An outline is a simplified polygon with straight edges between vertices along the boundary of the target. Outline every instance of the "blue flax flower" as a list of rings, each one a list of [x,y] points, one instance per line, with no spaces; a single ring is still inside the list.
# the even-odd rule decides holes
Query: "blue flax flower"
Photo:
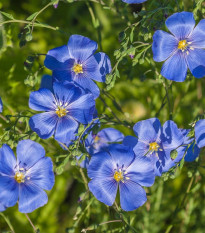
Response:
[[[166,121],[162,128],[160,121],[156,118],[153,118],[145,120],[139,122],[134,125],[133,130],[137,137],[129,136],[125,137],[123,144],[132,147],[136,155],[149,157],[152,161],[153,165],[155,169],[155,174],[160,177],[164,169],[162,168],[166,166],[166,162],[170,160],[170,152],[175,149],[179,147],[184,142],[183,136],[181,131],[173,121]]]
[[[96,134],[94,134],[91,131],[85,141],[85,145],[88,152],[91,155],[105,149],[109,146],[109,143],[116,142],[120,142],[123,140],[124,136],[121,132],[113,128],[107,128],[103,129]]]
[[[0,98],[0,114],[3,110],[3,105],[1,97]]]
[[[196,142],[199,148],[201,148],[205,146],[205,119],[200,119],[202,120],[197,121],[195,125],[195,136]]]
[[[195,22],[194,18],[193,13],[189,12],[182,12],[180,13],[176,13],[169,17],[166,21],[166,25],[169,30],[173,34],[170,34],[161,30],[156,31],[153,36],[153,43],[152,47],[153,53],[153,58],[156,62],[160,62],[165,61],[162,67],[161,74],[167,79],[176,81],[181,82],[185,80],[187,73],[188,67],[195,78],[202,78],[205,74],[205,19],[201,20],[195,28]]]
[[[88,175],[91,180],[88,185],[90,190],[97,199],[102,202],[109,206],[113,205],[116,197],[117,191],[119,186],[120,197],[120,201],[122,209],[126,211],[131,211],[143,205],[147,199],[145,190],[141,187],[144,186],[149,187],[153,185],[155,177],[153,167],[151,162],[149,158],[135,155],[132,149],[123,145],[117,144],[111,144],[106,151],[102,151],[93,155],[91,158],[88,169]]]
[[[51,160],[49,157],[45,157],[45,151],[43,147],[39,144],[33,141],[29,140],[23,140],[18,143],[17,148],[17,159],[9,146],[5,144],[0,149],[0,203],[5,207],[10,207],[15,205],[18,200],[19,207],[19,211],[23,213],[29,213],[42,206],[46,204],[48,200],[47,193],[43,190],[51,190],[54,184],[54,180],[53,165]]]
[[[139,4],[144,2],[148,0],[121,0],[124,2],[130,4]]]
[[[61,46],[48,51],[46,58],[44,62],[45,66],[53,71],[53,76],[56,80],[73,82],[89,92],[92,92],[95,98],[99,97],[100,92],[98,86],[92,81],[105,82],[105,75],[111,72],[111,64],[109,59],[106,54],[101,52],[94,54],[98,47],[96,42],[89,39],[89,38],[79,35],[72,35],[69,39],[68,44]]]
[[[93,118],[93,113],[95,109],[95,102],[92,94],[82,94],[81,89],[77,87],[72,83],[64,85],[61,83],[54,82],[53,87],[53,93],[50,89],[42,88],[37,91],[32,92],[30,95],[29,104],[30,108],[39,111],[45,111],[45,112],[32,116],[29,121],[31,129],[37,133],[41,138],[46,139],[50,137],[54,134],[56,140],[60,142],[65,143],[74,138],[77,129],[80,123],[84,124],[88,124]]]

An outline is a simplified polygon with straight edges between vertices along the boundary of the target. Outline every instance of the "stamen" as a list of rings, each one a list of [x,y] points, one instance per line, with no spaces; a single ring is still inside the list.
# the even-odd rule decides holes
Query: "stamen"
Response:
[[[159,146],[160,147],[157,142],[153,142],[149,144],[149,150],[152,151],[158,151]]]
[[[178,45],[178,49],[182,51],[183,52],[186,50],[188,45],[189,45],[186,40],[183,40],[179,41]]]
[[[20,172],[16,172],[15,177],[14,175],[15,180],[19,183],[24,183],[25,181],[25,177],[24,173]]]
[[[82,64],[75,64],[72,69],[75,73],[76,74],[83,73],[83,69]]]
[[[68,111],[64,108],[63,108],[60,106],[58,106],[56,110],[56,114],[59,116],[57,117],[61,117],[59,118],[66,116]]]
[[[122,172],[121,171],[117,172],[119,171],[115,171],[114,178],[117,182],[122,181],[123,181],[123,177],[124,179]]]

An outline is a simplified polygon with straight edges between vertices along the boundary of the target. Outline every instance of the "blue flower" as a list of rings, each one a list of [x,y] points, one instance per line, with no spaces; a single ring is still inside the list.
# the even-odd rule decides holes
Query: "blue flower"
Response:
[[[132,149],[123,145],[117,144],[111,144],[106,151],[102,151],[93,155],[91,158],[88,169],[88,175],[91,180],[88,185],[90,190],[97,199],[102,202],[109,206],[111,206],[114,202],[116,197],[118,186],[119,186],[120,197],[120,201],[122,209],[126,211],[131,211],[143,205],[147,199],[145,190],[141,187],[144,186],[149,187],[153,185],[155,177],[153,167],[151,162],[149,158],[135,155]]]
[[[124,2],[130,4],[139,4],[144,2],[148,0],[121,0]]]
[[[196,142],[199,148],[201,148],[205,146],[205,119],[200,119],[202,120],[197,121],[195,125],[195,136]]]
[[[39,111],[46,111],[43,113],[37,114],[31,117],[29,122],[31,129],[37,133],[41,138],[46,139],[50,137],[54,134],[56,140],[63,143],[67,143],[69,141],[74,138],[77,129],[80,123],[84,124],[88,124],[93,118],[93,113],[95,109],[95,102],[92,94],[82,94],[81,89],[77,87],[72,83],[64,85],[61,83],[54,82],[53,87],[53,92],[48,89],[43,88],[33,92],[30,95],[29,104],[30,108]]]
[[[3,110],[3,105],[1,97],[0,98],[0,114]]]
[[[105,82],[106,73],[107,74],[111,72],[111,64],[109,59],[106,54],[101,52],[94,54],[97,49],[97,43],[89,39],[89,38],[78,35],[72,35],[69,39],[68,44],[53,49],[48,51],[46,58],[44,62],[45,66],[53,71],[53,76],[56,80],[73,82],[78,85],[84,89],[88,92],[92,92],[95,98],[99,97],[100,92],[98,86],[92,81]]]
[[[48,200],[47,193],[43,190],[51,190],[54,184],[54,180],[53,165],[51,160],[49,157],[45,157],[45,151],[43,147],[39,144],[33,141],[29,140],[23,140],[18,143],[17,148],[17,159],[9,146],[5,144],[0,149],[0,203],[5,207],[10,207],[15,205],[18,200],[19,207],[19,211],[23,213],[29,213],[42,206],[46,204]]]
[[[0,212],[2,212],[6,210],[6,208],[1,202],[0,204]]]
[[[167,27],[172,34],[170,34],[161,30],[156,31],[153,36],[153,43],[152,47],[153,53],[153,58],[156,62],[160,62],[165,61],[162,67],[161,74],[167,79],[176,81],[181,82],[185,80],[187,73],[188,67],[195,78],[202,78],[205,74],[205,19],[201,20],[195,28],[195,22],[194,18],[193,13],[189,12],[182,12],[180,13],[176,13],[169,17],[165,22]]]
[[[170,160],[170,152],[175,149],[179,147],[184,141],[182,133],[180,129],[178,129],[176,124],[172,121],[166,121],[162,129],[160,121],[156,118],[153,118],[145,120],[139,122],[134,125],[133,130],[137,137],[129,136],[125,137],[123,144],[132,147],[136,155],[141,156],[146,156],[151,158],[153,165],[155,169],[155,174],[160,177],[164,169],[162,168],[166,166],[166,162]]]
[[[116,142],[120,142],[123,140],[124,136],[121,132],[113,128],[107,128],[103,129],[96,134],[94,134],[91,131],[85,141],[85,145],[88,152],[91,155],[105,149],[109,146],[109,143]]]

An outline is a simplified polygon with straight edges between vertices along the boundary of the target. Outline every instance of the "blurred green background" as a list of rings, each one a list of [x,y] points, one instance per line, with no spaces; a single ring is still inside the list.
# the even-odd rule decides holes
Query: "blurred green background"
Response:
[[[15,148],[16,143],[29,130],[28,123],[28,118],[33,114],[29,112],[28,101],[30,92],[39,88],[42,75],[52,73],[43,66],[45,55],[49,49],[66,44],[70,35],[75,34],[86,36],[98,42],[100,51],[107,53],[111,59],[112,67],[118,62],[113,53],[123,47],[123,42],[118,35],[128,27],[125,36],[129,36],[132,25],[141,20],[140,24],[133,29],[134,41],[152,43],[151,37],[156,29],[166,30],[164,24],[167,17],[175,12],[185,10],[194,12],[197,24],[203,18],[205,10],[204,1],[160,0],[148,0],[144,5],[133,5],[129,6],[119,0],[104,1],[105,6],[95,2],[83,1],[68,1],[60,2],[57,9],[51,6],[41,13],[36,20],[61,30],[55,30],[35,26],[31,37],[23,47],[25,33],[27,32],[26,25],[21,23],[6,24],[4,27],[0,27],[0,95],[3,99],[4,107],[3,115],[0,115],[0,136],[5,133],[17,118],[10,118],[9,124],[7,115],[16,115],[20,113],[27,116],[18,120],[16,131],[11,130],[4,139]],[[117,213],[114,207],[107,207],[93,198],[92,194],[87,192],[78,167],[67,163],[62,174],[56,176],[56,182],[52,191],[48,193],[49,197],[48,204],[29,215],[35,225],[42,233],[80,232],[84,229],[91,230],[87,232],[132,232],[155,233],[159,232],[202,233],[205,228],[205,184],[204,180],[205,172],[203,167],[204,161],[204,151],[201,151],[199,161],[186,165],[166,178],[157,178],[154,186],[147,190],[148,198],[146,204],[135,211],[127,213]],[[170,83],[159,75],[162,64],[155,63],[152,58],[152,52],[150,48],[146,52],[145,61],[133,61],[129,55],[124,56],[118,67],[120,75],[112,89],[107,92],[105,84],[100,84],[101,96],[97,101],[97,107],[99,114],[106,114],[110,120],[104,123],[102,127],[114,127],[121,130],[125,135],[132,134],[132,127],[137,121],[157,116],[162,123],[171,118],[182,128],[191,128],[190,124],[200,115],[204,114],[205,98],[205,78],[197,79],[188,74],[186,81],[182,83]],[[34,13],[42,9],[50,1],[42,0],[0,0],[0,11],[6,12],[13,15],[15,19],[24,20]],[[18,212],[17,206],[5,210],[4,216],[0,216],[0,233],[12,231],[5,220],[10,222],[15,232],[34,232],[24,214]],[[65,155],[65,151],[52,139],[46,140],[40,140],[32,133],[32,139],[40,142],[44,147],[48,155],[56,162],[61,154]],[[119,220],[123,218],[123,222],[104,223],[113,220]],[[32,62],[33,66],[29,67],[31,56],[36,59]],[[144,15],[154,11],[146,20]],[[0,21],[9,19],[0,15]],[[187,195],[185,195],[191,180],[191,186]],[[170,102],[167,101],[166,90],[169,96]],[[85,200],[79,201],[80,197]],[[134,51],[136,56],[138,51]]]

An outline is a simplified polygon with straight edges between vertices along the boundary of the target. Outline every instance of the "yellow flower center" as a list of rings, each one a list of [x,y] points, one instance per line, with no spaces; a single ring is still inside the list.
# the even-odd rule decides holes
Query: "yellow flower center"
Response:
[[[14,177],[17,182],[20,183],[24,183],[25,181],[25,177],[24,173],[20,172],[16,172],[15,177]]]
[[[160,147],[157,143],[158,142],[153,142],[149,144],[149,150],[154,151],[158,151],[159,146]]]
[[[66,116],[66,115],[68,111],[66,109],[59,106],[58,106],[56,110],[56,115],[57,113],[58,117],[62,117]]]
[[[182,50],[183,53],[186,49],[188,45],[188,44],[186,40],[182,40],[180,41],[179,41],[178,45],[178,49]]]
[[[75,74],[83,73],[83,69],[82,64],[75,64],[73,67],[73,72],[74,70]]]
[[[94,142],[98,142],[100,140],[99,136],[97,136],[94,138]]]
[[[123,174],[122,171],[115,171],[114,178],[117,182],[118,182],[122,180],[123,180],[124,176],[123,178]]]

